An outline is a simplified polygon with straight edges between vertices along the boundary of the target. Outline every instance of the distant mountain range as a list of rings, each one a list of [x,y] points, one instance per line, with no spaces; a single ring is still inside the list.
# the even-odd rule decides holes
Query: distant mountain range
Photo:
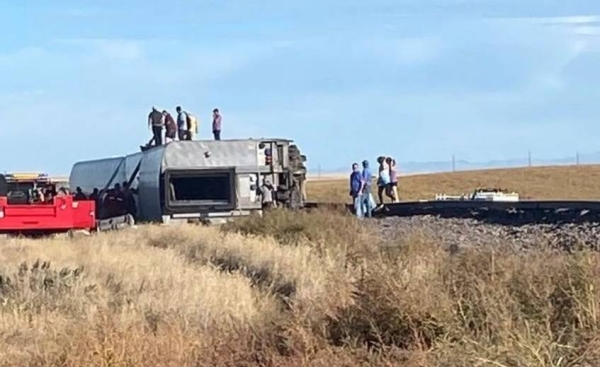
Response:
[[[454,165],[454,170],[458,171],[488,169],[527,167],[530,163],[528,157],[504,160],[495,160],[484,162],[472,162],[465,160],[455,160]],[[415,161],[403,162],[398,162],[399,169],[402,174],[435,173],[440,172],[449,172],[453,171],[453,162],[450,160],[446,161],[416,162]],[[588,154],[580,154],[579,157],[574,156],[565,158],[551,159],[536,159],[532,156],[531,166],[567,165],[584,164],[600,164],[600,152]],[[342,174],[348,172],[348,167],[331,170],[320,170],[321,175]],[[319,176],[319,169],[314,167],[309,167],[309,174],[315,176]]]

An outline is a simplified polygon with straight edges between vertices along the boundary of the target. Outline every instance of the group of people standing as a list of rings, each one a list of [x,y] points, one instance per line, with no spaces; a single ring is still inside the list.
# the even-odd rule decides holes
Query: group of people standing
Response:
[[[78,186],[74,195],[74,201],[83,200],[93,200],[96,204],[96,217],[100,219],[104,219],[129,214],[135,219],[137,215],[137,208],[135,196],[137,193],[137,189],[131,188],[129,182],[125,181],[122,184],[116,183],[113,188],[102,189],[94,188],[88,197]]]
[[[398,174],[396,161],[391,157],[380,156],[377,160],[379,164],[379,171],[377,183],[378,189],[378,197],[380,206],[384,204],[383,195],[384,193],[390,199],[393,204],[399,201],[398,192]]]
[[[61,187],[58,191],[55,185],[50,184],[45,187],[39,187],[26,193],[27,201],[30,204],[52,204],[55,197],[67,196],[71,195],[70,191],[66,187]]]
[[[192,140],[198,133],[198,120],[194,115],[186,111],[183,111],[181,107],[177,105],[176,110],[177,114],[176,119],[166,110],[160,111],[154,106],[148,116],[148,124],[152,131],[153,136],[146,146],[148,147],[154,144],[156,146],[163,144],[163,129],[165,130],[164,141],[166,143],[177,139],[181,141],[186,140]],[[219,109],[215,108],[213,111],[212,131],[215,140],[221,140],[221,122],[222,118]]]
[[[356,216],[360,218],[366,217],[370,218],[374,209],[378,206],[383,206],[384,202],[383,193],[392,200],[393,204],[399,201],[398,190],[398,175],[396,161],[390,157],[381,156],[376,160],[379,164],[377,180],[376,181],[379,204],[376,204],[372,194],[373,176],[370,169],[368,160],[362,161],[362,172],[360,169],[358,163],[353,163],[350,178],[350,196],[352,197],[354,209]]]

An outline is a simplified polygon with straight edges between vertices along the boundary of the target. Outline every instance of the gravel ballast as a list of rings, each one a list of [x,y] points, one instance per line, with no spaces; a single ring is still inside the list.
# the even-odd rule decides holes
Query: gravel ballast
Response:
[[[578,224],[567,223],[563,224],[531,224],[520,226],[513,226],[483,223],[474,219],[442,218],[431,216],[415,216],[411,217],[390,217],[373,220],[384,238],[392,242],[397,242],[415,235],[422,235],[433,240],[438,241],[445,246],[456,248],[468,246],[505,246],[515,249],[525,250],[543,247],[568,251],[590,248],[596,250],[600,249],[600,223],[593,222]]]

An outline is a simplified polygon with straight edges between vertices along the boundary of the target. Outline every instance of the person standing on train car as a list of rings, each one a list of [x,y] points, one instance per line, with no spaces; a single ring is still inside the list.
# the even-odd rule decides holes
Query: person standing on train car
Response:
[[[193,140],[194,138],[198,133],[198,120],[196,116],[188,111],[186,111],[187,119],[187,127],[186,140]]]
[[[188,132],[188,116],[186,112],[184,112],[180,106],[176,107],[177,116],[177,120],[178,138],[180,141],[187,140]]]
[[[154,106],[148,116],[148,124],[151,129],[153,133],[153,140],[156,146],[162,145],[162,132],[164,124],[164,118],[163,114],[155,108]]]
[[[174,141],[176,137],[177,133],[177,125],[171,114],[167,111],[163,109],[163,114],[165,121],[165,126],[166,130],[165,135],[165,143],[168,143],[170,141]]]
[[[216,140],[221,140],[222,117],[218,108],[213,109],[213,116],[212,129],[215,141]]]

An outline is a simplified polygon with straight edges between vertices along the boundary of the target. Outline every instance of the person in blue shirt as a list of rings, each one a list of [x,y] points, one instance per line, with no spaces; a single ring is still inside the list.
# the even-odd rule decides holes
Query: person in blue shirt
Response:
[[[362,194],[363,186],[362,173],[360,172],[358,163],[353,163],[352,168],[352,172],[350,176],[350,196],[352,197],[355,214],[358,218],[362,218],[363,216]]]
[[[371,189],[373,177],[370,170],[368,160],[364,160],[362,163],[363,169],[362,173],[363,187],[361,198],[364,213],[366,217],[371,218],[372,216],[373,205],[372,204],[373,200],[372,199]]]
[[[178,137],[180,141],[187,140],[188,129],[187,122],[187,113],[183,112],[180,106],[177,106],[176,109],[177,114],[177,119]]]

